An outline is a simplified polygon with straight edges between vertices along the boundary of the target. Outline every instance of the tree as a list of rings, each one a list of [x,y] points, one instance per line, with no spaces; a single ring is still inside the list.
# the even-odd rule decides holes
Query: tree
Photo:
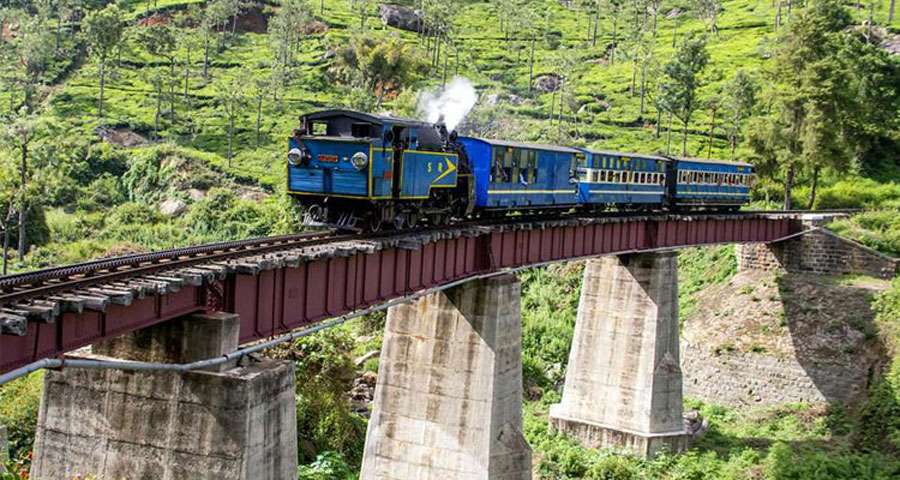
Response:
[[[351,11],[355,12],[359,17],[360,21],[359,28],[361,29],[365,27],[366,19],[372,10],[373,4],[372,0],[350,0],[350,5]]]
[[[718,33],[717,20],[719,11],[722,9],[722,0],[694,0],[693,5],[699,19],[707,24],[709,31],[718,37]]]
[[[704,39],[699,37],[688,37],[672,59],[664,67],[666,77],[663,83],[662,94],[660,100],[662,107],[681,121],[683,130],[681,156],[687,156],[687,136],[691,118],[698,106],[697,92],[701,84],[700,75],[709,61],[709,57]]]
[[[811,172],[812,180],[810,206],[814,205],[819,175],[823,167],[845,167],[849,159],[847,144],[842,134],[844,111],[852,108],[853,96],[849,88],[851,77],[846,64],[840,61],[839,54],[843,31],[851,22],[849,14],[838,0],[818,0],[807,7],[792,21],[779,39],[772,68],[768,73],[769,88],[767,94],[770,107],[767,115],[756,122],[751,130],[750,141],[762,173],[771,177],[782,176],[784,189],[784,209],[793,209],[792,193],[798,176],[804,169]]]
[[[755,80],[745,70],[738,70],[733,78],[725,88],[725,106],[728,124],[728,136],[732,159],[734,159],[736,147],[740,137],[744,121],[751,115],[756,104],[759,88]]]
[[[272,78],[264,76],[257,76],[253,78],[252,91],[256,106],[256,148],[260,148],[261,138],[262,110],[264,98],[272,91],[273,83]]]
[[[271,63],[272,67],[271,77],[278,78],[282,83],[278,86],[283,87],[294,64],[294,54],[302,39],[301,30],[303,26],[311,17],[307,3],[302,0],[287,0],[279,11],[272,19],[269,26],[269,39],[274,57]]]
[[[334,70],[338,79],[350,87],[363,90],[376,98],[374,108],[379,108],[387,92],[391,90],[400,90],[411,81],[413,77],[422,71],[425,65],[419,52],[405,43],[397,36],[378,37],[370,35],[353,37],[347,46],[338,50]]]
[[[32,109],[37,88],[42,83],[44,75],[50,66],[55,54],[54,43],[51,32],[46,28],[45,19],[39,15],[35,15],[23,20],[21,24],[21,33],[17,47],[19,58],[19,63],[23,68],[23,81],[25,93],[25,105]]]
[[[157,96],[157,104],[155,122],[155,129],[158,134],[162,112],[164,86],[168,84],[169,88],[170,111],[170,120],[174,121],[175,109],[176,61],[176,49],[177,39],[174,29],[168,25],[157,24],[142,28],[138,38],[139,42],[148,53],[165,60],[169,67],[168,76],[162,67],[158,68],[153,78]]]
[[[34,114],[29,112],[27,106],[23,108],[7,127],[4,136],[6,143],[19,151],[18,180],[18,197],[15,201],[18,214],[18,238],[17,255],[20,260],[24,259],[27,248],[26,228],[27,216],[29,208],[28,196],[29,162],[29,148],[37,136],[39,127],[37,118]]]
[[[98,115],[101,120],[104,116],[104,96],[107,62],[111,54],[121,41],[125,27],[125,23],[121,12],[115,4],[110,4],[103,9],[90,12],[83,23],[84,34],[91,53],[97,60],[99,64],[99,90]]]
[[[244,74],[240,74],[232,78],[223,80],[217,83],[215,87],[215,93],[217,102],[222,109],[227,122],[227,159],[228,165],[230,168],[233,156],[233,144],[236,119],[240,112],[246,104],[246,83],[248,76]]]

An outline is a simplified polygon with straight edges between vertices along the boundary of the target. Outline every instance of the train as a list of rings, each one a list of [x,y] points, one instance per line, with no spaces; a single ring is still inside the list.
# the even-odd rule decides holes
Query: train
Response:
[[[287,190],[304,208],[304,223],[360,231],[400,230],[425,225],[440,226],[475,218],[528,214],[555,216],[606,211],[673,212],[704,210],[732,212],[749,202],[755,171],[750,163],[619,152],[461,136],[439,123],[433,123],[335,108],[304,114],[288,142],[287,167]]]

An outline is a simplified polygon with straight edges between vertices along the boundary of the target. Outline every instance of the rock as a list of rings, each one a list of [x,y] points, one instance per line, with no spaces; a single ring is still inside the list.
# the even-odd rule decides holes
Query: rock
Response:
[[[698,411],[694,410],[690,410],[683,414],[684,427],[685,431],[690,437],[690,442],[692,443],[704,435],[708,431],[709,427],[708,421],[702,417]]]
[[[420,32],[422,28],[423,24],[422,18],[418,12],[411,8],[399,5],[388,4],[384,4],[379,7],[379,14],[386,25],[404,30],[416,32]]]
[[[680,8],[676,7],[675,7],[670,10],[670,11],[666,13],[665,18],[667,19],[671,19],[676,18],[682,14],[683,12]]]
[[[366,372],[359,378],[362,382],[371,387],[375,386],[377,382],[377,373],[373,372]]]
[[[892,35],[882,41],[881,47],[883,48],[893,55],[900,55],[900,35]]]
[[[301,30],[304,35],[320,35],[325,33],[329,30],[328,25],[321,21],[315,20],[303,25]]]
[[[359,357],[354,360],[354,364],[358,367],[362,366],[368,360],[376,356],[381,352],[378,350],[373,350]],[[366,373],[371,373],[370,371]]]
[[[7,433],[6,427],[0,424],[0,470],[2,470],[3,466],[8,459],[9,452],[8,448]]]
[[[529,387],[526,392],[526,397],[530,400],[537,400],[542,397],[544,393],[543,389],[539,386],[534,385]]]
[[[139,134],[127,128],[96,127],[95,133],[104,141],[108,143],[128,148],[140,146],[148,143],[147,139]]]
[[[202,200],[206,197],[206,192],[205,192],[201,190],[192,188],[187,191],[188,195],[194,202]]]
[[[248,190],[241,193],[239,197],[240,199],[245,200],[259,202],[265,200],[268,196],[267,194],[261,191],[253,190]]]
[[[534,87],[539,91],[548,93],[556,91],[560,89],[563,79],[559,74],[553,73],[544,74],[537,77],[534,82],[535,83]]]
[[[187,206],[185,202],[179,199],[169,199],[162,202],[159,207],[159,211],[164,215],[171,217],[179,216],[185,212],[187,208]]]

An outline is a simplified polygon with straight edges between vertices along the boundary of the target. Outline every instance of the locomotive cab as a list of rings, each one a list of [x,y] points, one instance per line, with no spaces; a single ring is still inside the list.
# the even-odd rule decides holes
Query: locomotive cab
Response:
[[[344,228],[378,230],[386,223],[401,228],[415,225],[423,215],[452,214],[452,205],[442,205],[441,189],[454,189],[458,186],[459,156],[439,125],[345,110],[328,110],[302,116],[300,126],[289,140],[288,157],[288,190],[307,210],[307,223],[336,225]]]

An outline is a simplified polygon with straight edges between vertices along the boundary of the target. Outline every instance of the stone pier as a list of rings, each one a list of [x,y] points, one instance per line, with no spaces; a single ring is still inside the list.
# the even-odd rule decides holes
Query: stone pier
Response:
[[[522,382],[520,300],[520,284],[514,276],[506,275],[485,280],[476,280],[455,288],[429,295],[415,302],[391,308],[387,318],[373,413],[368,428],[361,479],[517,480],[531,478],[531,451],[522,434]]]
[[[680,367],[677,280],[677,257],[675,253],[652,253],[595,259],[587,262],[562,401],[550,409],[551,427],[576,437],[585,446],[593,448],[609,447],[626,449],[643,456],[652,456],[661,450],[680,451],[687,447],[688,438],[683,421],[682,373]]]
[[[263,360],[187,373],[73,369],[47,372],[39,415],[32,474],[36,480],[72,478],[78,475],[109,479],[154,479],[279,480],[296,477],[297,463],[296,416],[293,363]],[[224,355],[234,350],[238,344],[239,318],[230,314],[194,315],[126,335],[94,347],[93,352],[79,357],[181,363]]]
[[[8,442],[7,431],[6,426],[0,425],[0,472],[4,471],[4,467],[5,463],[9,460],[9,447]]]

